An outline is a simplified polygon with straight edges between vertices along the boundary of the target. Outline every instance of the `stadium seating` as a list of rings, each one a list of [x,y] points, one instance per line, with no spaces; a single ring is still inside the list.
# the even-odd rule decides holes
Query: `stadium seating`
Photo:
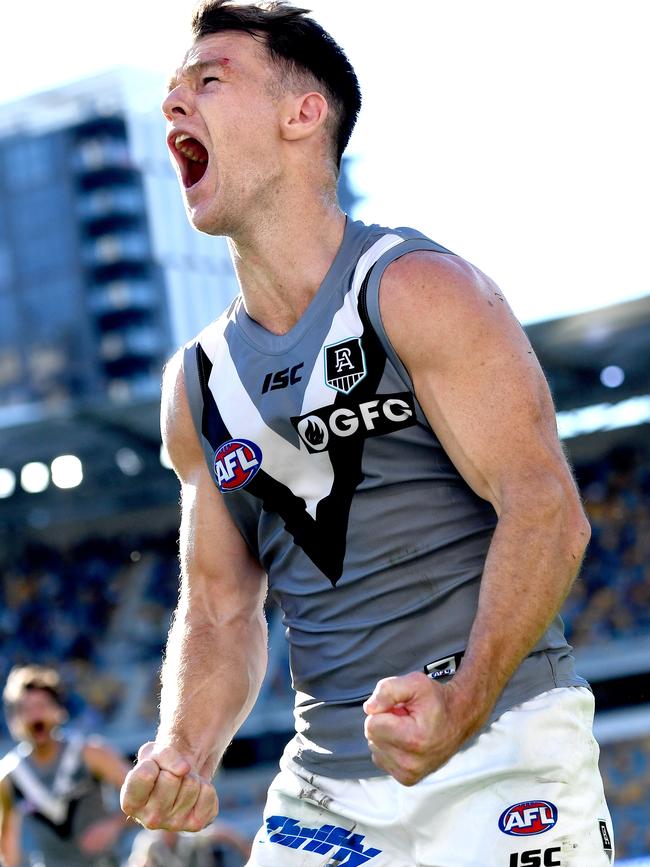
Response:
[[[621,741],[605,745],[601,750],[601,767],[616,837],[617,861],[622,858],[635,858],[644,856],[650,849],[650,741],[649,737]]]
[[[613,451],[606,459],[592,466],[580,468],[579,475],[585,506],[592,528],[592,537],[581,575],[563,610],[563,616],[568,637],[574,646],[594,644],[617,639],[647,636],[650,632],[650,468],[645,452],[626,448]]]
[[[58,666],[68,687],[70,711],[75,725],[83,730],[103,733],[129,754],[154,731],[157,714],[160,658],[178,590],[177,531],[162,535],[89,539],[63,552],[51,545],[17,542],[12,557],[6,557],[0,587],[0,677],[4,678],[12,664],[38,662]],[[650,474],[644,451],[620,448],[595,464],[578,467],[577,474],[594,533],[581,576],[565,605],[563,615],[570,641],[580,649],[620,640],[634,640],[650,634]],[[257,706],[240,734],[255,746],[240,751],[235,766],[222,772],[222,808],[225,816],[251,835],[256,828],[267,783],[274,772],[274,754],[291,730],[291,696],[284,630],[278,610],[269,603],[269,672]],[[650,851],[650,731],[648,737],[607,743],[602,748],[602,768],[614,819],[619,855],[633,857]],[[3,747],[9,746],[8,732],[3,729]]]

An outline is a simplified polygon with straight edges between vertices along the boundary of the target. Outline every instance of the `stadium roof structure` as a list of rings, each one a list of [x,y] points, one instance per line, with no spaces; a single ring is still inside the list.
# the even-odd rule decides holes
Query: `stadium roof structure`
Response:
[[[142,400],[124,403],[72,404],[55,413],[40,405],[0,408],[0,465],[11,469],[18,476],[23,465],[34,460],[48,464],[59,455],[76,455],[83,461],[84,481],[74,490],[60,490],[51,484],[43,493],[29,494],[17,487],[13,495],[0,501],[0,523],[6,532],[28,530],[54,533],[75,527],[82,533],[84,527],[108,524],[117,517],[137,513],[166,515],[169,522],[177,521],[178,483],[173,473],[162,465],[160,460],[159,391]],[[578,419],[578,427],[568,434],[572,454],[578,459],[592,460],[622,441],[647,436],[650,408],[650,297],[532,325],[525,329],[550,381],[559,414],[558,421]],[[624,381],[616,388],[607,388],[600,379],[603,368],[614,365],[624,372]],[[625,408],[636,402],[643,414],[623,416],[623,422],[613,423],[610,417],[618,407]]]
[[[159,399],[153,399],[120,405],[76,405],[56,413],[48,413],[45,409],[33,408],[30,419],[25,416],[18,424],[8,424],[0,411],[0,464],[14,472],[18,480],[14,494],[0,501],[0,525],[5,534],[29,531],[47,535],[52,534],[63,542],[66,538],[103,530],[121,520],[136,532],[149,530],[156,533],[162,516],[163,523],[171,525],[177,522],[179,487],[174,473],[162,465],[160,456]],[[40,462],[48,466],[59,455],[76,455],[83,465],[83,482],[77,487],[64,491],[51,484],[40,493],[28,493],[21,489],[19,482],[21,467],[30,462]],[[129,516],[137,512],[146,513],[139,527],[129,524]]]
[[[630,398],[650,394],[650,296],[570,316],[533,324],[527,327],[526,331],[550,382],[557,409],[561,412],[604,403],[617,403]],[[616,388],[608,387],[601,381],[601,373],[608,367],[619,367],[625,377]]]

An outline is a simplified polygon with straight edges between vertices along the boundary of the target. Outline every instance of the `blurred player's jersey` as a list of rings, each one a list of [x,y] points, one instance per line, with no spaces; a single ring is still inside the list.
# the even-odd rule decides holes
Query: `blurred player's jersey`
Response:
[[[21,817],[21,841],[25,865],[42,863],[47,867],[107,867],[116,863],[109,854],[93,858],[83,854],[77,844],[78,837],[93,824],[109,815],[103,800],[100,782],[87,770],[82,756],[83,739],[75,736],[61,742],[61,748],[56,758],[46,765],[35,764],[29,757],[30,746],[21,743],[2,763],[11,768],[7,776],[11,783],[13,800]]]
[[[474,494],[447,456],[421,409],[408,374],[383,331],[377,289],[388,263],[415,249],[450,253],[411,228],[391,230],[348,221],[340,250],[317,293],[298,323],[286,335],[273,335],[249,317],[240,298],[185,349],[184,367],[190,405],[212,475],[238,528],[269,576],[270,592],[283,610],[290,647],[291,672],[296,693],[296,735],[289,748],[292,757],[308,770],[336,777],[376,776],[363,733],[363,703],[381,678],[425,669],[433,678],[449,678],[460,663],[477,606],[480,578],[497,517],[491,505]],[[494,710],[493,718],[515,704],[556,686],[580,685],[558,617],[512,678]]]
[[[173,834],[165,831],[153,830],[142,830],[134,839],[131,855],[125,867],[141,867],[145,862],[148,867],[242,867],[246,858],[231,847],[213,840],[209,828],[202,832]]]

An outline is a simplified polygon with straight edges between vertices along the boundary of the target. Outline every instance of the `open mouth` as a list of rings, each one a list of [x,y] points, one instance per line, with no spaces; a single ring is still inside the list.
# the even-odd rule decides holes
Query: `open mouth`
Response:
[[[32,723],[30,727],[33,735],[37,736],[46,733],[46,726],[44,722],[39,720]]]
[[[196,139],[182,132],[172,139],[174,155],[180,167],[184,187],[188,189],[192,187],[202,179],[207,169],[209,158],[206,148]]]

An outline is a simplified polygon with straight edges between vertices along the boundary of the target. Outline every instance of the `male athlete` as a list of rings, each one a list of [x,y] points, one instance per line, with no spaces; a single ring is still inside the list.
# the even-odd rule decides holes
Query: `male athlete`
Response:
[[[109,867],[117,863],[112,853],[113,847],[125,826],[124,815],[106,809],[101,790],[103,783],[119,790],[129,769],[127,763],[110,748],[94,739],[85,740],[77,735],[61,735],[58,730],[66,719],[59,674],[52,669],[34,665],[13,668],[8,678],[3,695],[8,724],[19,745],[0,761],[0,851],[7,867],[29,864],[41,864],[45,867]]]
[[[163,383],[162,434],[182,486],[182,589],[164,663],[160,726],[155,742],[144,745],[122,791],[122,808],[149,828],[197,830],[215,815],[218,799],[210,781],[229,742],[251,709],[264,674],[267,638],[262,606],[268,589],[283,610],[291,652],[296,729],[271,788],[250,865],[437,867],[604,867],[612,857],[611,831],[591,729],[593,701],[585,682],[576,675],[557,614],[580,565],[590,531],[557,438],[552,401],[531,347],[495,285],[470,264],[412,229],[387,229],[349,221],[335,199],[339,163],[361,105],[357,80],[342,50],[304,11],[282,3],[252,5],[206,0],[193,15],[193,43],[172,79],[163,108],[188,215],[196,230],[229,237],[242,295],[168,364]]]
[[[250,842],[234,828],[218,820],[199,834],[180,834],[174,831],[160,830],[142,830],[134,839],[131,854],[126,867],[239,867],[247,861],[250,853]]]

